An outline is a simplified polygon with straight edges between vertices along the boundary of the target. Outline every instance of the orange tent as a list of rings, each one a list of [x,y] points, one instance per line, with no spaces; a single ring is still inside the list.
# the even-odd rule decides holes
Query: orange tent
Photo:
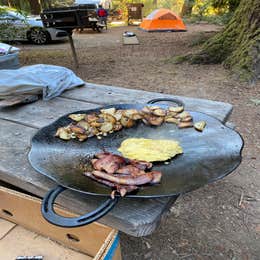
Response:
[[[164,31],[186,31],[186,28],[183,22],[180,17],[179,17],[170,10],[166,9],[158,9],[156,10],[155,10],[146,17],[140,25],[140,28],[144,30],[149,32]]]

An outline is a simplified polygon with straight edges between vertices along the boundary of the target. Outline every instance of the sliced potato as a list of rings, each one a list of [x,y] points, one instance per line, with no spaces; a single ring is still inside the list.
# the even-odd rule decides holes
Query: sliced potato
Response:
[[[181,118],[181,122],[189,122],[193,120],[191,116],[187,116],[189,117]]]
[[[133,114],[131,118],[131,119],[135,120],[139,120],[142,119],[142,115],[139,113],[135,113],[137,114]]]
[[[170,118],[165,118],[165,122],[170,123],[178,124],[179,123],[179,119],[175,118],[172,118],[168,117]]]
[[[149,114],[151,113],[151,111],[150,107],[145,106],[145,107],[142,108],[142,112]]]
[[[78,138],[80,142],[81,140],[81,142],[87,139],[89,137],[85,134],[77,134],[77,138]]]
[[[90,126],[89,131],[88,137],[91,137],[98,134],[100,132],[97,128],[93,127],[91,127]]]
[[[153,110],[152,113],[153,114],[157,116],[166,116],[166,111],[164,109],[160,108]]]
[[[190,113],[185,111],[182,112],[176,115],[176,117],[182,119],[187,117],[191,117]]]
[[[98,121],[94,121],[89,123],[91,127],[96,127],[97,128],[102,126],[102,123],[96,122]]]
[[[127,117],[123,116],[120,121],[120,122],[124,128],[125,127],[129,128],[132,127],[135,123],[135,121]]]
[[[126,109],[128,110],[124,110],[123,114],[125,117],[132,118],[132,117],[134,114],[138,114],[138,111],[135,109]]]
[[[114,125],[113,129],[114,131],[118,131],[122,129],[124,127],[121,125],[122,124],[118,122],[118,123]]]
[[[86,114],[70,114],[68,117],[73,120],[77,122],[79,122],[79,121],[83,120]]]
[[[71,133],[68,132],[68,128],[67,130],[65,127],[62,127],[58,128],[58,129],[55,135],[56,136],[64,140],[70,140],[71,138]]]
[[[75,125],[71,125],[70,128],[71,131],[76,134],[85,134],[86,130],[82,127]]]
[[[167,113],[166,117],[168,118],[169,116],[169,118],[174,117],[178,114],[177,112],[167,111]]]
[[[152,115],[145,115],[144,118],[147,122],[148,121],[149,124],[152,125],[158,126],[162,124],[164,121],[164,117],[160,117]]]
[[[85,120],[89,123],[95,121],[96,121],[100,118],[95,114],[88,114],[85,116]]]
[[[102,114],[103,119],[104,117],[105,122],[109,122],[113,124],[115,124],[117,121],[115,117],[110,114]]]
[[[204,121],[198,121],[200,122],[196,122],[194,125],[194,128],[199,131],[202,132],[206,126],[206,122]]]
[[[168,109],[169,111],[179,113],[183,111],[184,109],[184,107],[183,106],[179,106],[177,107],[169,107]]]
[[[113,130],[113,124],[110,122],[106,122],[104,123],[103,123],[101,127],[100,128],[100,129],[102,133],[106,133],[112,130]]]
[[[103,114],[109,114],[114,115],[116,111],[117,110],[113,107],[111,108],[106,109],[102,109],[99,111]]]
[[[121,117],[122,119],[123,112],[120,110],[116,111],[116,112],[113,116],[115,117],[117,121],[120,121]]]
[[[193,123],[191,122],[181,122],[178,124],[178,128],[188,128],[193,126]]]
[[[82,120],[78,122],[77,125],[78,126],[82,127],[83,128],[87,131],[88,130],[90,126],[85,120]]]

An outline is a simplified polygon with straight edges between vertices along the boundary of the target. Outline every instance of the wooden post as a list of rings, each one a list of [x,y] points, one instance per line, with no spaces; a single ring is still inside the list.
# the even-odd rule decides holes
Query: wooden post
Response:
[[[74,44],[72,36],[72,33],[68,33],[69,41],[71,48],[74,62],[75,68],[78,68],[79,67],[78,60]]]

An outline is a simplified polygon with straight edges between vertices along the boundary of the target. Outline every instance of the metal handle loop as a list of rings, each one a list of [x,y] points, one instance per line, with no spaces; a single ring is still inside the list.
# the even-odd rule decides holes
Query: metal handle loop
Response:
[[[97,220],[102,217],[110,211],[115,206],[118,201],[118,197],[113,198],[115,199],[110,198],[103,203],[103,204],[93,211],[81,216],[72,218],[66,217],[61,216],[56,213],[53,206],[54,206],[55,199],[56,199],[58,195],[67,189],[67,188],[64,187],[59,185],[53,189],[49,191],[43,199],[41,209],[42,214],[45,219],[49,222],[55,225],[63,227],[77,227],[89,224]]]
[[[183,107],[185,106],[183,102],[181,100],[172,98],[156,98],[158,99],[153,99],[147,102],[147,104],[153,104],[158,102],[167,101],[172,102],[178,105],[179,106],[183,106]]]

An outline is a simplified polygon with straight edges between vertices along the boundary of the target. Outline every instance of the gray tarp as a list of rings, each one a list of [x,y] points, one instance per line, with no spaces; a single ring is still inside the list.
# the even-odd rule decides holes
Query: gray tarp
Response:
[[[70,70],[66,68],[58,66],[51,65],[37,64],[39,65],[26,66],[16,70],[0,70],[0,99],[6,96],[22,94],[43,94],[43,100],[48,100],[60,95],[64,90],[73,88],[84,84],[84,81],[78,77]]]

